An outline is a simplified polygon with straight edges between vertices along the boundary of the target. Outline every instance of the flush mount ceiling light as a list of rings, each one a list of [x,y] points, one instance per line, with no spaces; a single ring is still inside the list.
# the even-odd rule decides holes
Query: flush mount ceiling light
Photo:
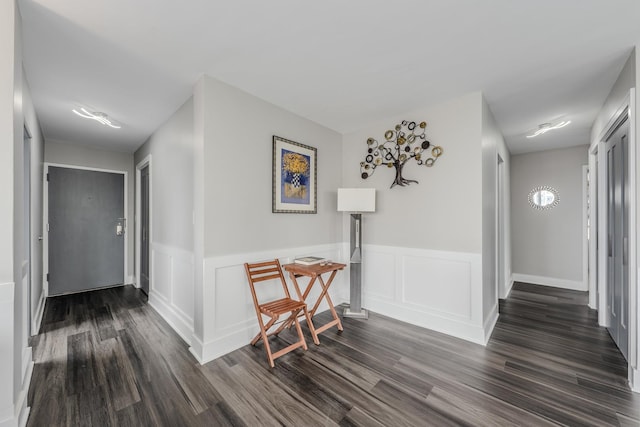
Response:
[[[100,123],[108,126],[115,129],[119,129],[122,127],[114,124],[109,118],[107,114],[100,112],[89,112],[84,108],[80,108],[81,112],[80,112],[75,109],[72,110],[75,114],[81,117],[98,121]]]
[[[532,138],[543,134],[551,130],[559,129],[566,126],[572,122],[570,121],[562,121],[554,125],[550,123],[548,123],[540,124],[538,128],[533,134],[525,136],[528,138]]]

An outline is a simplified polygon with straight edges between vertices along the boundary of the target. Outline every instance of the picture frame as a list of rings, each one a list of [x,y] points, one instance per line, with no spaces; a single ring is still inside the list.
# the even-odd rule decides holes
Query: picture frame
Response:
[[[317,214],[317,149],[313,147],[273,135],[272,180],[272,213],[294,213]]]

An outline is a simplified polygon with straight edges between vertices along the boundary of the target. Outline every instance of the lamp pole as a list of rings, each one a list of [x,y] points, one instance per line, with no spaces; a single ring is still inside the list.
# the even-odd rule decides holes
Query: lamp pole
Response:
[[[361,272],[362,260],[361,247],[362,241],[361,237],[362,233],[362,216],[359,212],[351,214],[350,231],[350,306],[344,311],[343,316],[347,317],[364,319],[368,318],[368,312],[361,307],[362,293],[362,270]]]

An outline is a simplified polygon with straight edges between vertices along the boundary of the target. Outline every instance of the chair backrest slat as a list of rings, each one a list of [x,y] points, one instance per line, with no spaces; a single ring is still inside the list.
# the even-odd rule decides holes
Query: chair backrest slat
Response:
[[[254,285],[258,283],[270,280],[280,279],[284,292],[287,298],[290,298],[290,294],[281,268],[280,262],[276,259],[276,260],[257,263],[245,263],[245,269],[255,303],[258,303]]]
[[[254,283],[263,281],[268,280],[276,279],[280,278],[279,274],[272,274],[272,275],[256,277],[255,275],[252,275],[252,280]]]

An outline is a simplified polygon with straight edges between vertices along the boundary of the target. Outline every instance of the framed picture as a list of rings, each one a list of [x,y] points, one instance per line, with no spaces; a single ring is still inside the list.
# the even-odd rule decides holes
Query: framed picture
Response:
[[[273,156],[272,213],[317,213],[317,200],[316,196],[317,184],[317,149],[312,147],[273,135]]]

